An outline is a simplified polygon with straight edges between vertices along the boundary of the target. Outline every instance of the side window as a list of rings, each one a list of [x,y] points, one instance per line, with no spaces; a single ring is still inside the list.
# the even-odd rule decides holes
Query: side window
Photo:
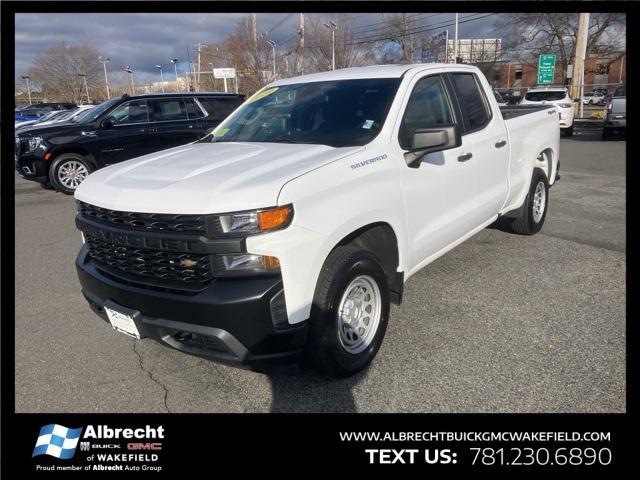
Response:
[[[451,77],[464,119],[464,128],[462,133],[482,128],[488,124],[491,117],[488,104],[477,80],[475,75],[470,73],[453,73]]]
[[[241,102],[236,98],[225,98],[203,97],[199,97],[198,99],[208,113],[209,118],[218,121],[224,120],[230,113],[234,111]]]
[[[191,119],[195,119],[200,118],[204,116],[204,114],[201,109],[193,98],[185,98],[184,101],[188,118]]]
[[[449,125],[454,123],[452,111],[444,85],[439,75],[434,75],[422,79],[417,82],[412,92],[403,116],[399,134],[399,143],[402,148],[407,150],[411,148],[411,144],[413,136],[416,130],[420,128],[426,128],[444,125]]]
[[[121,105],[114,110],[110,115],[115,121],[117,125],[124,124],[145,123],[149,122],[149,109],[146,100],[132,100]]]
[[[149,100],[153,114],[153,120],[157,122],[162,121],[166,121],[187,120],[187,112],[182,98],[169,98],[165,99]]]

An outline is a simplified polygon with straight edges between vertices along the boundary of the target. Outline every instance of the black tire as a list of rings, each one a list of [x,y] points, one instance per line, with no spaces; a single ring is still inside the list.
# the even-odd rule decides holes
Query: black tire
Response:
[[[602,131],[602,135],[601,139],[602,141],[606,141],[610,139],[611,137],[611,129],[604,127],[603,127]]]
[[[69,195],[73,194],[76,188],[72,188],[70,185],[65,185],[59,177],[60,171],[65,165],[68,166],[71,162],[75,162],[76,165],[82,165],[86,170],[88,175],[94,170],[90,162],[82,155],[74,153],[65,153],[55,158],[52,163],[49,170],[49,180],[55,189],[60,192]]]
[[[562,135],[567,138],[572,136],[574,132],[574,125],[570,125],[572,126],[561,130]]]
[[[540,231],[545,221],[548,207],[549,193],[549,186],[547,178],[544,172],[540,168],[535,168],[533,173],[532,180],[529,191],[525,200],[525,208],[522,216],[512,220],[510,226],[513,232],[523,235],[532,235]],[[534,212],[534,202],[536,190],[541,184],[544,192],[544,206],[541,217],[536,222]]]
[[[338,378],[350,376],[362,370],[372,361],[379,349],[384,337],[388,322],[390,301],[388,279],[378,259],[370,252],[354,247],[337,247],[326,260],[316,287],[309,326],[309,336],[306,348],[307,358],[319,372]],[[340,329],[343,324],[340,320],[338,309],[342,298],[351,282],[363,276],[374,280],[379,290],[380,308],[379,322],[366,348],[359,352],[349,352],[341,339]]]

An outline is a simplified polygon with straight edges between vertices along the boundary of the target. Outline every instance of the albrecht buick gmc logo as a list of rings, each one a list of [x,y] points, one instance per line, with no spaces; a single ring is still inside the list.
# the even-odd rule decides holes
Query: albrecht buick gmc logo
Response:
[[[141,428],[114,428],[104,425],[100,425],[96,427],[88,425],[82,439],[134,439],[164,439],[164,426],[152,427],[148,425]]]
[[[80,440],[83,427],[73,429],[56,424],[51,424],[41,427],[32,456],[49,455],[61,459],[69,459],[73,457]],[[88,451],[92,448],[97,449],[116,449],[121,447],[116,444],[93,444],[87,440],[147,439],[164,439],[164,426],[153,427],[149,425],[138,428],[113,428],[106,425],[88,425],[85,430],[80,445],[80,451]],[[128,450],[161,450],[161,443],[157,442],[130,442],[126,444]]]

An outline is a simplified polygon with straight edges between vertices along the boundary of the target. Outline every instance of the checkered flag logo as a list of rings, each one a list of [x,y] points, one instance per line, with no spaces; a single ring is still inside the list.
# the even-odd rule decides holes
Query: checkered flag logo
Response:
[[[49,455],[61,459],[68,459],[73,457],[81,434],[82,428],[72,429],[56,424],[49,424],[41,428],[32,456],[33,457],[40,455]]]

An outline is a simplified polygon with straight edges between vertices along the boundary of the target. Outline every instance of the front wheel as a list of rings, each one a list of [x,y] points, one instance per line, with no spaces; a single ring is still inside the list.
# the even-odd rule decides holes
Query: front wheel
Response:
[[[549,194],[549,187],[546,175],[541,169],[535,168],[529,192],[525,200],[524,210],[522,216],[511,220],[511,229],[516,233],[523,235],[532,235],[540,231],[546,218]]]
[[[567,128],[561,129],[561,134],[565,137],[570,137],[573,135],[574,131],[574,127],[572,124],[571,126]]]
[[[49,175],[50,182],[54,186],[56,190],[68,195],[73,194],[82,181],[91,173],[92,169],[88,161],[81,155],[73,153],[68,153],[61,155],[54,160],[50,168]]]
[[[325,263],[315,293],[310,322],[309,336],[306,353],[309,359],[320,372],[335,377],[347,377],[363,369],[373,360],[383,340],[388,322],[390,302],[387,276],[377,258],[370,252],[353,247],[339,247],[332,252]]]

